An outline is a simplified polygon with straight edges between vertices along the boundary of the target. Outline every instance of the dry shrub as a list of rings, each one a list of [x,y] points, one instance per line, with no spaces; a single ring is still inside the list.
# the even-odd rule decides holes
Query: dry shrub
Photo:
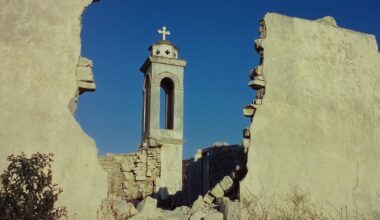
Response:
[[[242,200],[242,207],[245,213],[245,219],[252,220],[324,220],[333,219],[321,210],[311,203],[311,199],[310,194],[303,191],[297,187],[294,187],[283,201],[275,202],[271,199],[267,197],[265,193],[261,193],[261,194],[257,196],[251,193],[246,197]]]
[[[380,220],[380,214],[376,212],[364,214],[362,214],[352,210],[348,210],[347,206],[341,208],[336,210],[335,216],[322,208],[317,206],[311,202],[311,196],[309,192],[301,190],[299,187],[292,187],[285,199],[280,199],[275,201],[271,198],[270,198],[262,191],[258,196],[251,193],[246,189],[247,195],[241,202],[243,219],[252,220]]]

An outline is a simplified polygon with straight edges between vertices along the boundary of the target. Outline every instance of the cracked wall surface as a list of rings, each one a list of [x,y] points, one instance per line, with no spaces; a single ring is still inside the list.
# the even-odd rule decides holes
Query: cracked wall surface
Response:
[[[82,74],[77,80],[78,67],[83,66],[83,59],[80,59],[80,47],[81,15],[83,11],[91,2],[90,0],[51,1],[47,0],[33,1],[22,0],[18,1],[0,0],[0,61],[0,170],[4,170],[8,163],[5,158],[11,154],[18,154],[23,151],[29,154],[37,152],[48,153],[54,153],[53,174],[53,181],[65,191],[59,196],[58,205],[67,206],[70,219],[96,219],[96,212],[102,198],[106,198],[107,186],[106,174],[98,163],[96,143],[85,134],[71,113],[76,110],[72,100],[78,95],[78,87],[84,89],[83,82],[79,85],[77,81],[83,81],[91,87],[91,75]],[[85,66],[90,66],[90,62],[85,62]]]
[[[248,165],[248,173],[241,185],[241,197],[247,196],[251,193],[257,194],[264,192],[276,198],[283,198],[291,187],[297,186],[310,192],[312,201],[318,204],[322,204],[334,213],[347,206],[350,212],[378,214],[380,213],[380,152],[380,91],[379,87],[380,67],[378,47],[374,36],[337,27],[331,16],[315,21],[289,17],[269,12],[264,18],[263,23],[260,27],[260,39],[256,41],[256,48],[262,57],[262,65],[258,68],[265,77],[265,95],[244,108],[244,115],[254,118],[250,126],[250,131],[244,143],[249,148]],[[254,76],[251,80],[258,80]]]

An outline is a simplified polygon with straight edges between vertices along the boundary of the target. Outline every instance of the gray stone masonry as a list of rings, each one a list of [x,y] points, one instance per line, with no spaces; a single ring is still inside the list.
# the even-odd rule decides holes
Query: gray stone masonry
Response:
[[[108,194],[111,195],[120,197],[128,201],[135,201],[140,200],[150,195],[154,194],[159,183],[160,179],[161,162],[160,159],[160,148],[150,148],[142,149],[138,152],[130,154],[118,154],[120,155],[108,154],[105,156],[99,157],[99,162],[107,173],[108,179]]]

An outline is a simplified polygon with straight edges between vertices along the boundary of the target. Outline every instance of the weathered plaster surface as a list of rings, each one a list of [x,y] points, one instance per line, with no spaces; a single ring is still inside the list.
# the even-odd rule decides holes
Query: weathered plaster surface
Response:
[[[4,170],[7,165],[6,157],[11,154],[18,154],[23,151],[27,153],[42,152],[51,152],[55,154],[53,168],[54,181],[65,191],[59,196],[59,205],[67,206],[71,218],[80,219],[96,219],[96,211],[102,199],[106,197],[107,185],[106,174],[98,163],[97,156],[97,149],[93,140],[85,134],[70,112],[68,105],[76,93],[77,89],[76,69],[80,55],[80,45],[81,15],[84,9],[92,1],[84,0],[51,1],[47,0],[33,1],[22,0],[16,1],[0,0],[0,84],[0,170]]]
[[[288,17],[272,13],[265,15],[266,34],[262,34],[263,62],[263,74],[266,82],[265,95],[256,112],[250,128],[251,138],[248,161],[248,175],[242,183],[242,197],[246,195],[248,189],[253,193],[266,192],[274,197],[283,198],[294,185],[310,192],[314,202],[322,203],[336,211],[347,205],[349,210],[364,213],[372,211],[380,212],[380,119],[380,67],[378,47],[374,36],[337,27],[331,22],[318,22]]]

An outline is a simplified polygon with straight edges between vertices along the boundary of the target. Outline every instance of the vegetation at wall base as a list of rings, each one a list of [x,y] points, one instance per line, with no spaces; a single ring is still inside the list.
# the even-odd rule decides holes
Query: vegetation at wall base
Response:
[[[0,198],[0,213],[1,219],[6,220],[24,219],[33,220],[50,220],[57,219],[61,217],[67,216],[67,212],[66,207],[55,208],[54,205],[58,198],[59,194],[64,191],[52,182],[52,173],[51,164],[53,161],[53,154],[44,154],[36,152],[29,159],[24,152],[19,155],[10,155],[7,159],[10,163],[7,168],[0,177],[1,181]]]

